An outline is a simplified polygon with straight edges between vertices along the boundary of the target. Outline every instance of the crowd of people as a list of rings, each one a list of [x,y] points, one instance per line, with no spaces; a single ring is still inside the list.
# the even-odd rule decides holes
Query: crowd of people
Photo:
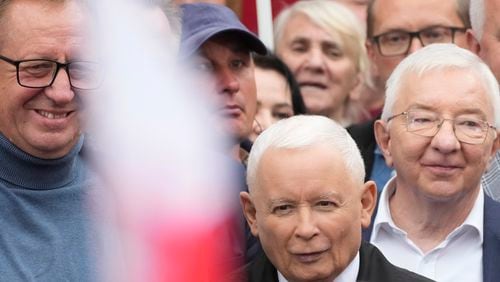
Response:
[[[300,0],[282,10],[274,21],[274,48],[267,46],[239,20],[238,14],[223,4],[161,0],[136,0],[153,12],[143,18],[157,25],[178,68],[192,74],[190,84],[214,105],[212,113],[218,121],[212,131],[228,138],[223,154],[238,173],[233,221],[217,228],[226,247],[217,261],[225,271],[218,281],[444,281],[500,282],[500,271],[495,267],[500,258],[500,18],[500,0],[370,0],[358,5],[335,0]],[[89,51],[88,26],[95,26],[96,6],[82,0],[14,0],[0,2],[0,218],[0,281],[98,281],[103,278],[96,259],[102,241],[93,221],[87,196],[106,186],[88,155],[95,150],[86,135],[84,109],[90,105],[85,101],[107,78],[96,51]]]

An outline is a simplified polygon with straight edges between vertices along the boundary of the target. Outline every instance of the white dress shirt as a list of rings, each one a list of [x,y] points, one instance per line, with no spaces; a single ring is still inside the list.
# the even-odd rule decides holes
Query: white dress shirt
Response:
[[[379,248],[387,259],[393,264],[440,282],[482,282],[482,253],[483,233],[484,199],[482,187],[471,211],[463,223],[448,235],[445,240],[431,250],[425,253],[407,237],[407,233],[395,225],[389,207],[389,199],[395,190],[395,176],[386,185],[382,192],[371,236],[370,242]]]
[[[358,252],[354,259],[353,260],[344,271],[340,273],[340,274],[337,278],[332,281],[335,282],[355,282],[357,278],[360,264],[359,251]],[[278,281],[281,282],[288,282],[288,281],[278,270]]]

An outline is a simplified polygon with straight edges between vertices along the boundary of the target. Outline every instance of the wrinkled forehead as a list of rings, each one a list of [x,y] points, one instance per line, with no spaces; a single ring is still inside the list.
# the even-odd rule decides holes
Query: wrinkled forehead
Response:
[[[0,48],[6,48],[10,43],[15,44],[20,43],[23,45],[29,44],[33,40],[44,39],[49,45],[52,39],[57,41],[66,39],[75,43],[88,36],[91,28],[88,10],[80,1],[51,1],[20,0],[11,2],[0,11]]]
[[[409,105],[414,105],[423,101],[432,105],[432,101],[438,102],[443,101],[448,101],[455,106],[470,107],[478,107],[487,114],[490,113],[493,115],[491,93],[488,83],[476,70],[467,68],[449,67],[438,68],[418,71],[408,70],[401,76],[398,89],[397,87],[397,96],[393,110],[397,108],[402,109]],[[456,98],[462,97],[459,101]]]

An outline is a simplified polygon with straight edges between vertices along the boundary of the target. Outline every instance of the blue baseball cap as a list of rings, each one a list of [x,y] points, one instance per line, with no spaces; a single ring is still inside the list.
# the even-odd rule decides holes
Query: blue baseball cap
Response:
[[[182,32],[181,37],[180,52],[183,57],[187,57],[191,56],[208,40],[216,35],[224,33],[230,33],[235,35],[235,40],[243,40],[247,45],[250,50],[263,55],[267,53],[267,47],[259,40],[257,36],[248,30],[240,21],[236,14],[230,9],[224,5],[204,3],[181,4],[182,16]]]

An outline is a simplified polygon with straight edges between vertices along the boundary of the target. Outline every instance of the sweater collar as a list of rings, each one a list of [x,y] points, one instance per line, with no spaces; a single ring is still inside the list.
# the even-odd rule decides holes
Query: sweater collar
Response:
[[[73,181],[77,176],[78,167],[77,162],[77,157],[83,145],[83,135],[79,137],[78,142],[67,155],[61,158],[48,160],[35,157],[23,151],[10,142],[4,135],[0,134],[0,178],[16,186],[28,189],[37,190],[48,190],[62,187]]]

